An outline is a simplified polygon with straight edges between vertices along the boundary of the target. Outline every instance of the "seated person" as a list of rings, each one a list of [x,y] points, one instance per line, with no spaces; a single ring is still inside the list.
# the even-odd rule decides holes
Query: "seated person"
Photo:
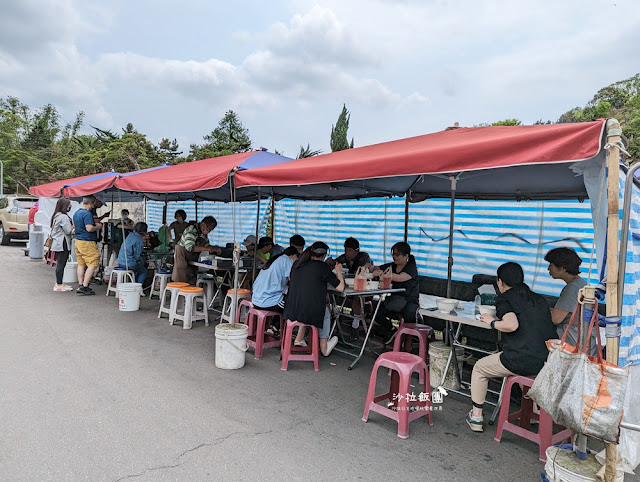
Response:
[[[384,344],[388,346],[393,340],[398,329],[392,326],[391,315],[400,314],[406,323],[416,323],[419,306],[419,289],[417,265],[409,244],[405,242],[398,242],[391,249],[393,261],[374,269],[373,276],[381,276],[387,268],[392,267],[392,289],[405,289],[405,291],[388,296],[381,305],[375,320],[379,327],[377,331],[378,335],[384,338]]]
[[[364,266],[368,269],[372,264],[370,256],[365,252],[361,252],[358,240],[352,237],[350,237],[345,240],[344,245],[345,252],[336,259],[336,262],[339,263],[348,269],[351,274],[355,273],[359,267]]]
[[[299,234],[294,234],[296,235],[291,236],[289,246],[297,248],[299,254],[301,255],[304,250],[305,243],[305,239]],[[283,252],[285,248],[282,247],[282,246],[275,244],[271,252],[271,256],[275,256]]]
[[[148,227],[146,223],[142,222],[135,223],[133,230],[126,238],[120,249],[118,257],[118,263],[119,267],[135,271],[135,278],[137,283],[144,283],[147,275],[147,270],[142,255],[144,248],[144,243],[148,238],[147,231]]]
[[[556,332],[546,300],[541,296],[531,291],[524,281],[523,270],[518,263],[509,262],[500,266],[497,271],[497,284],[499,292],[496,303],[496,317],[485,313],[479,317],[480,321],[489,324],[491,328],[503,333],[503,351],[485,357],[476,362],[472,370],[471,386],[472,410],[466,415],[466,420],[472,431],[483,432],[483,406],[487,392],[489,379],[517,375],[536,376],[547,360],[548,352],[545,341],[556,337]]]
[[[260,264],[265,264],[268,260],[275,245],[271,237],[266,236],[260,238],[256,247],[256,261]]]
[[[246,255],[249,256],[253,257],[255,254],[255,250],[257,242],[256,237],[257,236],[252,235],[248,235],[243,242],[244,247],[245,246],[247,253]]]
[[[548,271],[553,279],[562,279],[566,285],[562,290],[559,298],[551,312],[552,322],[556,325],[557,337],[562,338],[571,318],[572,314],[578,303],[579,290],[587,284],[579,275],[579,266],[583,261],[572,248],[561,247],[550,250],[544,258],[549,264]],[[574,322],[567,335],[566,342],[574,346],[578,346],[578,323]],[[590,347],[592,356],[597,354],[597,335],[594,329],[592,334]]]
[[[285,294],[287,291],[292,264],[298,259],[298,250],[294,247],[288,247],[280,254],[270,258],[259,273],[254,283],[251,302],[256,309],[283,313]],[[271,328],[271,333],[277,336],[279,335],[279,326],[273,325]]]
[[[291,271],[290,284],[284,311],[284,319],[294,320],[307,325],[312,325],[319,328],[319,343],[322,354],[327,357],[339,341],[336,336],[329,339],[331,327],[331,318],[329,309],[327,305],[327,284],[331,284],[337,291],[343,292],[345,284],[342,275],[342,267],[336,263],[336,274],[332,273],[332,268],[324,260],[329,247],[323,242],[316,242],[307,248],[294,264]],[[307,346],[304,338],[306,327],[300,327],[294,342],[296,346]]]
[[[189,223],[186,221],[187,215],[185,211],[181,209],[175,211],[174,216],[176,220],[169,225],[169,231],[173,230],[174,234],[173,239],[175,243],[179,242],[185,229],[189,226]]]

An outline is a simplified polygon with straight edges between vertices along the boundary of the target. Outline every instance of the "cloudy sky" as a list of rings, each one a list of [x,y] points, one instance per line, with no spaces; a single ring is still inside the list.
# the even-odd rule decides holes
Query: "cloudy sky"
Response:
[[[254,147],[264,146],[295,158],[301,144],[328,151],[330,133],[344,102],[352,113],[349,134],[359,146],[441,130],[457,121],[466,126],[513,117],[529,124],[540,118],[553,120],[572,107],[584,105],[599,88],[640,72],[640,3],[636,0],[505,0],[340,0],[320,1],[290,0],[218,2],[210,0],[3,0],[0,21],[0,96],[14,95],[34,108],[53,102],[68,122],[76,111],[85,111],[87,125],[117,130],[129,122],[156,143],[163,137],[176,138],[186,153],[189,143],[200,143],[229,108],[237,112],[250,133]]]

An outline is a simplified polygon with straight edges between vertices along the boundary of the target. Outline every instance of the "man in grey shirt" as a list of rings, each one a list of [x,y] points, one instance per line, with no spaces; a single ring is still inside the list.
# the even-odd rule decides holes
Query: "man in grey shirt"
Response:
[[[559,299],[551,310],[552,320],[557,327],[558,338],[562,337],[567,327],[578,302],[579,290],[587,284],[579,275],[579,267],[582,261],[575,251],[570,248],[561,247],[549,251],[544,258],[549,264],[548,271],[552,278],[561,279],[567,284],[562,290]],[[567,335],[566,342],[574,346],[578,346],[578,324],[580,320],[576,318]],[[596,332],[598,328],[597,324],[592,333],[590,348],[590,354],[595,356],[597,349]],[[583,323],[582,328],[587,329],[589,324]]]

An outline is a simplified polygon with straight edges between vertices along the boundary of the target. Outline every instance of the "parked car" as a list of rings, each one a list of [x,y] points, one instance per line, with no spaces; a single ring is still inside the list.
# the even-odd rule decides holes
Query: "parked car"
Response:
[[[0,245],[8,245],[11,239],[28,239],[29,235],[28,230],[28,214],[30,209],[39,198],[33,196],[20,194],[11,194],[5,195],[0,199]]]

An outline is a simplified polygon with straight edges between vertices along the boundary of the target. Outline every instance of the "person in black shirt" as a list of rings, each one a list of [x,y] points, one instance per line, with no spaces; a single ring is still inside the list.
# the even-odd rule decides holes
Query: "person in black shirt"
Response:
[[[349,270],[351,274],[355,273],[359,267],[364,266],[368,268],[372,265],[370,256],[365,252],[361,252],[358,240],[352,237],[350,237],[345,240],[344,245],[345,252],[336,259],[335,262],[339,263]]]
[[[333,273],[331,268],[324,260],[329,247],[323,242],[316,242],[306,249],[291,269],[290,282],[283,315],[285,319],[319,327],[320,348],[323,355],[328,356],[336,345],[339,338],[335,336],[328,340],[331,326],[330,314],[327,305],[327,284],[331,284],[337,291],[343,291],[345,284],[342,275],[342,265],[336,264],[336,274]],[[300,327],[295,340],[296,346],[307,346],[304,340],[305,328]]]
[[[397,331],[391,323],[391,316],[400,314],[406,323],[415,323],[419,306],[419,289],[417,265],[409,244],[405,242],[398,242],[392,247],[391,252],[394,261],[383,265],[373,270],[373,276],[381,276],[387,268],[392,267],[392,288],[406,290],[403,292],[395,293],[387,297],[380,307],[375,320],[379,327],[378,335],[384,338],[385,345],[390,344],[393,340]]]
[[[497,318],[484,313],[479,319],[493,328],[503,333],[503,351],[483,358],[475,364],[472,372],[471,387],[472,409],[465,419],[473,432],[483,432],[483,421],[482,412],[489,379],[517,375],[536,376],[547,360],[548,352],[545,341],[557,337],[555,327],[552,321],[549,306],[543,297],[531,291],[524,281],[524,275],[521,265],[511,262],[500,265],[497,271],[497,285],[500,293],[496,301]]]

